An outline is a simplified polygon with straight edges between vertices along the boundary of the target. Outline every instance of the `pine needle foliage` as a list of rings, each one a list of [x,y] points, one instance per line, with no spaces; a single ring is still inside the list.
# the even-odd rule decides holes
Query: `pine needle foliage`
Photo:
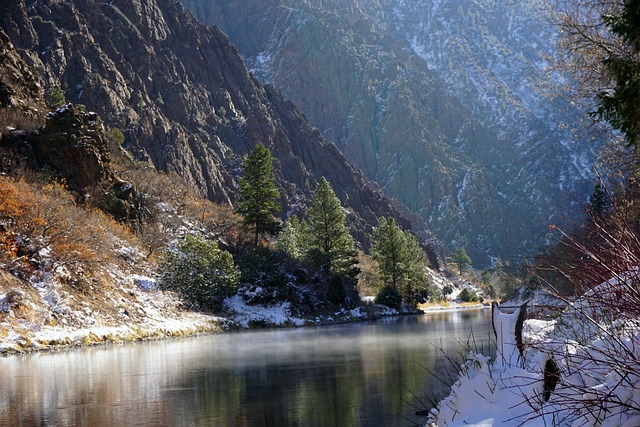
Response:
[[[273,161],[270,151],[262,144],[258,144],[244,161],[243,175],[239,179],[239,197],[236,212],[243,217],[243,225],[253,232],[254,238],[254,247],[258,246],[260,236],[266,233],[275,234],[278,229],[278,222],[274,216],[282,211],[277,201],[281,195],[275,186],[273,178]]]
[[[603,19],[615,37],[619,38],[625,48],[622,53],[611,51],[603,63],[610,76],[616,82],[613,90],[601,91],[598,95],[600,106],[596,113],[598,117],[607,121],[616,129],[621,131],[625,136],[628,144],[636,148],[640,139],[640,105],[638,101],[640,94],[640,30],[640,2],[633,0],[625,0],[619,13],[606,16]]]
[[[454,253],[453,258],[453,262],[457,264],[459,268],[459,273],[462,274],[464,270],[470,266],[472,262],[471,258],[467,254],[465,249],[459,246]]]
[[[349,273],[357,262],[355,246],[354,241],[345,224],[346,216],[339,200],[327,180],[323,177],[317,186],[308,212],[309,255],[315,263],[335,273]]]
[[[429,285],[424,268],[424,252],[413,234],[400,228],[393,218],[380,218],[372,236],[372,245],[371,252],[372,258],[378,262],[382,279],[385,285],[401,295],[407,303],[425,302]]]

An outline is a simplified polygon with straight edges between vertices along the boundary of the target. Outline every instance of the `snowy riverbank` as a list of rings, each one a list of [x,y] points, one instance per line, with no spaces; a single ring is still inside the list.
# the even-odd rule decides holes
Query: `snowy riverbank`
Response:
[[[175,295],[158,290],[153,280],[142,276],[133,275],[122,281],[124,287],[120,290],[127,296],[126,304],[119,300],[121,307],[116,317],[107,317],[90,309],[87,304],[69,305],[67,297],[63,298],[54,292],[54,287],[44,284],[39,288],[40,298],[18,298],[13,294],[0,294],[0,310],[3,314],[0,324],[0,353],[5,355],[25,352],[54,350],[64,348],[177,337],[226,331],[268,327],[297,327],[370,320],[386,316],[418,313],[414,311],[400,311],[368,302],[351,310],[343,309],[328,313],[322,313],[306,318],[296,316],[289,302],[281,302],[267,306],[246,304],[239,295],[226,299],[223,312],[216,316],[184,310]],[[53,312],[56,316],[44,318],[42,313]],[[41,301],[42,307],[33,301]]]
[[[559,427],[638,427],[640,423],[640,322],[619,312],[613,321],[611,317],[601,317],[603,309],[578,300],[553,320],[528,319],[524,321],[522,333],[525,350],[521,353],[516,338],[518,312],[511,314],[502,313],[494,315],[494,326],[497,333],[497,353],[495,358],[471,352],[467,355],[449,395],[439,402],[438,407],[432,411],[427,427],[489,426],[520,427],[554,426]],[[602,289],[602,295],[612,294],[610,289]]]

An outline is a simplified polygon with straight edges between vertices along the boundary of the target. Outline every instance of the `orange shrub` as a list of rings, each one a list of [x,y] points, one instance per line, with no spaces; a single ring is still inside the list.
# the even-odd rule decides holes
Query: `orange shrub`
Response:
[[[83,271],[90,272],[96,263],[107,260],[117,244],[136,245],[135,240],[127,229],[100,211],[76,206],[73,197],[66,189],[63,183],[51,183],[40,188],[35,185],[30,185],[22,181],[0,176],[0,246],[3,256],[2,262],[9,263],[19,271],[26,274],[34,269],[54,270],[59,267],[65,267],[70,273],[81,275]],[[49,253],[45,260],[39,254],[44,249]]]

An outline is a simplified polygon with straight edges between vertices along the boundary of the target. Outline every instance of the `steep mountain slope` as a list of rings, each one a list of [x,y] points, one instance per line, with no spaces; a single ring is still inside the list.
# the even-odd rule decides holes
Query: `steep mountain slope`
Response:
[[[131,341],[267,325],[296,325],[366,319],[389,311],[384,308],[362,311],[359,304],[336,315],[334,305],[325,301],[326,284],[318,283],[318,276],[291,273],[299,268],[282,257],[249,255],[242,249],[249,238],[238,228],[241,220],[229,207],[215,204],[194,194],[177,177],[156,172],[142,163],[135,163],[105,128],[99,116],[79,106],[67,104],[53,111],[46,106],[38,75],[21,58],[0,27],[0,354],[104,343]],[[166,290],[158,270],[170,242],[183,236],[185,232],[201,234],[218,240],[233,252],[234,261],[242,270],[243,279],[234,295],[226,300],[218,316],[190,311],[192,298]],[[191,268],[202,263],[201,255],[190,254]]]
[[[587,147],[579,146],[560,122],[574,121],[576,117],[561,100],[552,102],[537,90],[550,84],[543,71],[545,53],[550,52],[552,35],[531,4],[477,0],[398,0],[390,2],[349,0],[301,1],[278,0],[220,1],[182,0],[205,23],[219,26],[239,49],[255,75],[279,87],[344,154],[387,191],[418,213],[438,236],[453,246],[466,246],[475,260],[487,261],[489,254],[510,257],[517,247],[541,243],[548,223],[562,220],[569,209],[572,191],[581,199],[589,189],[588,166],[592,157]]]
[[[214,201],[230,203],[234,198],[241,156],[247,154],[257,142],[263,142],[275,155],[277,182],[280,188],[285,212],[302,208],[318,180],[325,175],[349,211],[349,219],[358,237],[362,240],[378,216],[400,216],[380,190],[370,185],[360,172],[353,168],[334,145],[325,142],[318,130],[312,127],[290,102],[286,102],[272,86],[263,86],[249,73],[237,52],[219,30],[201,25],[174,0],[116,0],[108,2],[93,0],[76,0],[72,2],[8,0],[0,4],[0,24],[27,63],[44,76],[46,90],[61,86],[68,101],[83,104],[100,115],[108,126],[121,129],[126,137],[125,144],[139,159],[147,160],[160,170],[177,172],[193,187]],[[409,221],[400,217],[407,226]]]

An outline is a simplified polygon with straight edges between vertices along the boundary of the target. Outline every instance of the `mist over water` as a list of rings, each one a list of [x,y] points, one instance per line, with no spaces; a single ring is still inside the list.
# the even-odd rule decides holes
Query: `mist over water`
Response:
[[[477,348],[489,351],[490,312],[485,309],[382,319],[377,321],[310,328],[281,329],[234,333],[8,357],[0,358],[0,426],[34,425],[55,426],[89,425],[94,426],[136,425],[146,426],[402,426],[420,422],[412,413],[423,407],[417,399],[441,391],[445,386],[426,372],[425,366],[447,382],[445,353],[455,355],[464,350],[464,344],[470,337]]]

